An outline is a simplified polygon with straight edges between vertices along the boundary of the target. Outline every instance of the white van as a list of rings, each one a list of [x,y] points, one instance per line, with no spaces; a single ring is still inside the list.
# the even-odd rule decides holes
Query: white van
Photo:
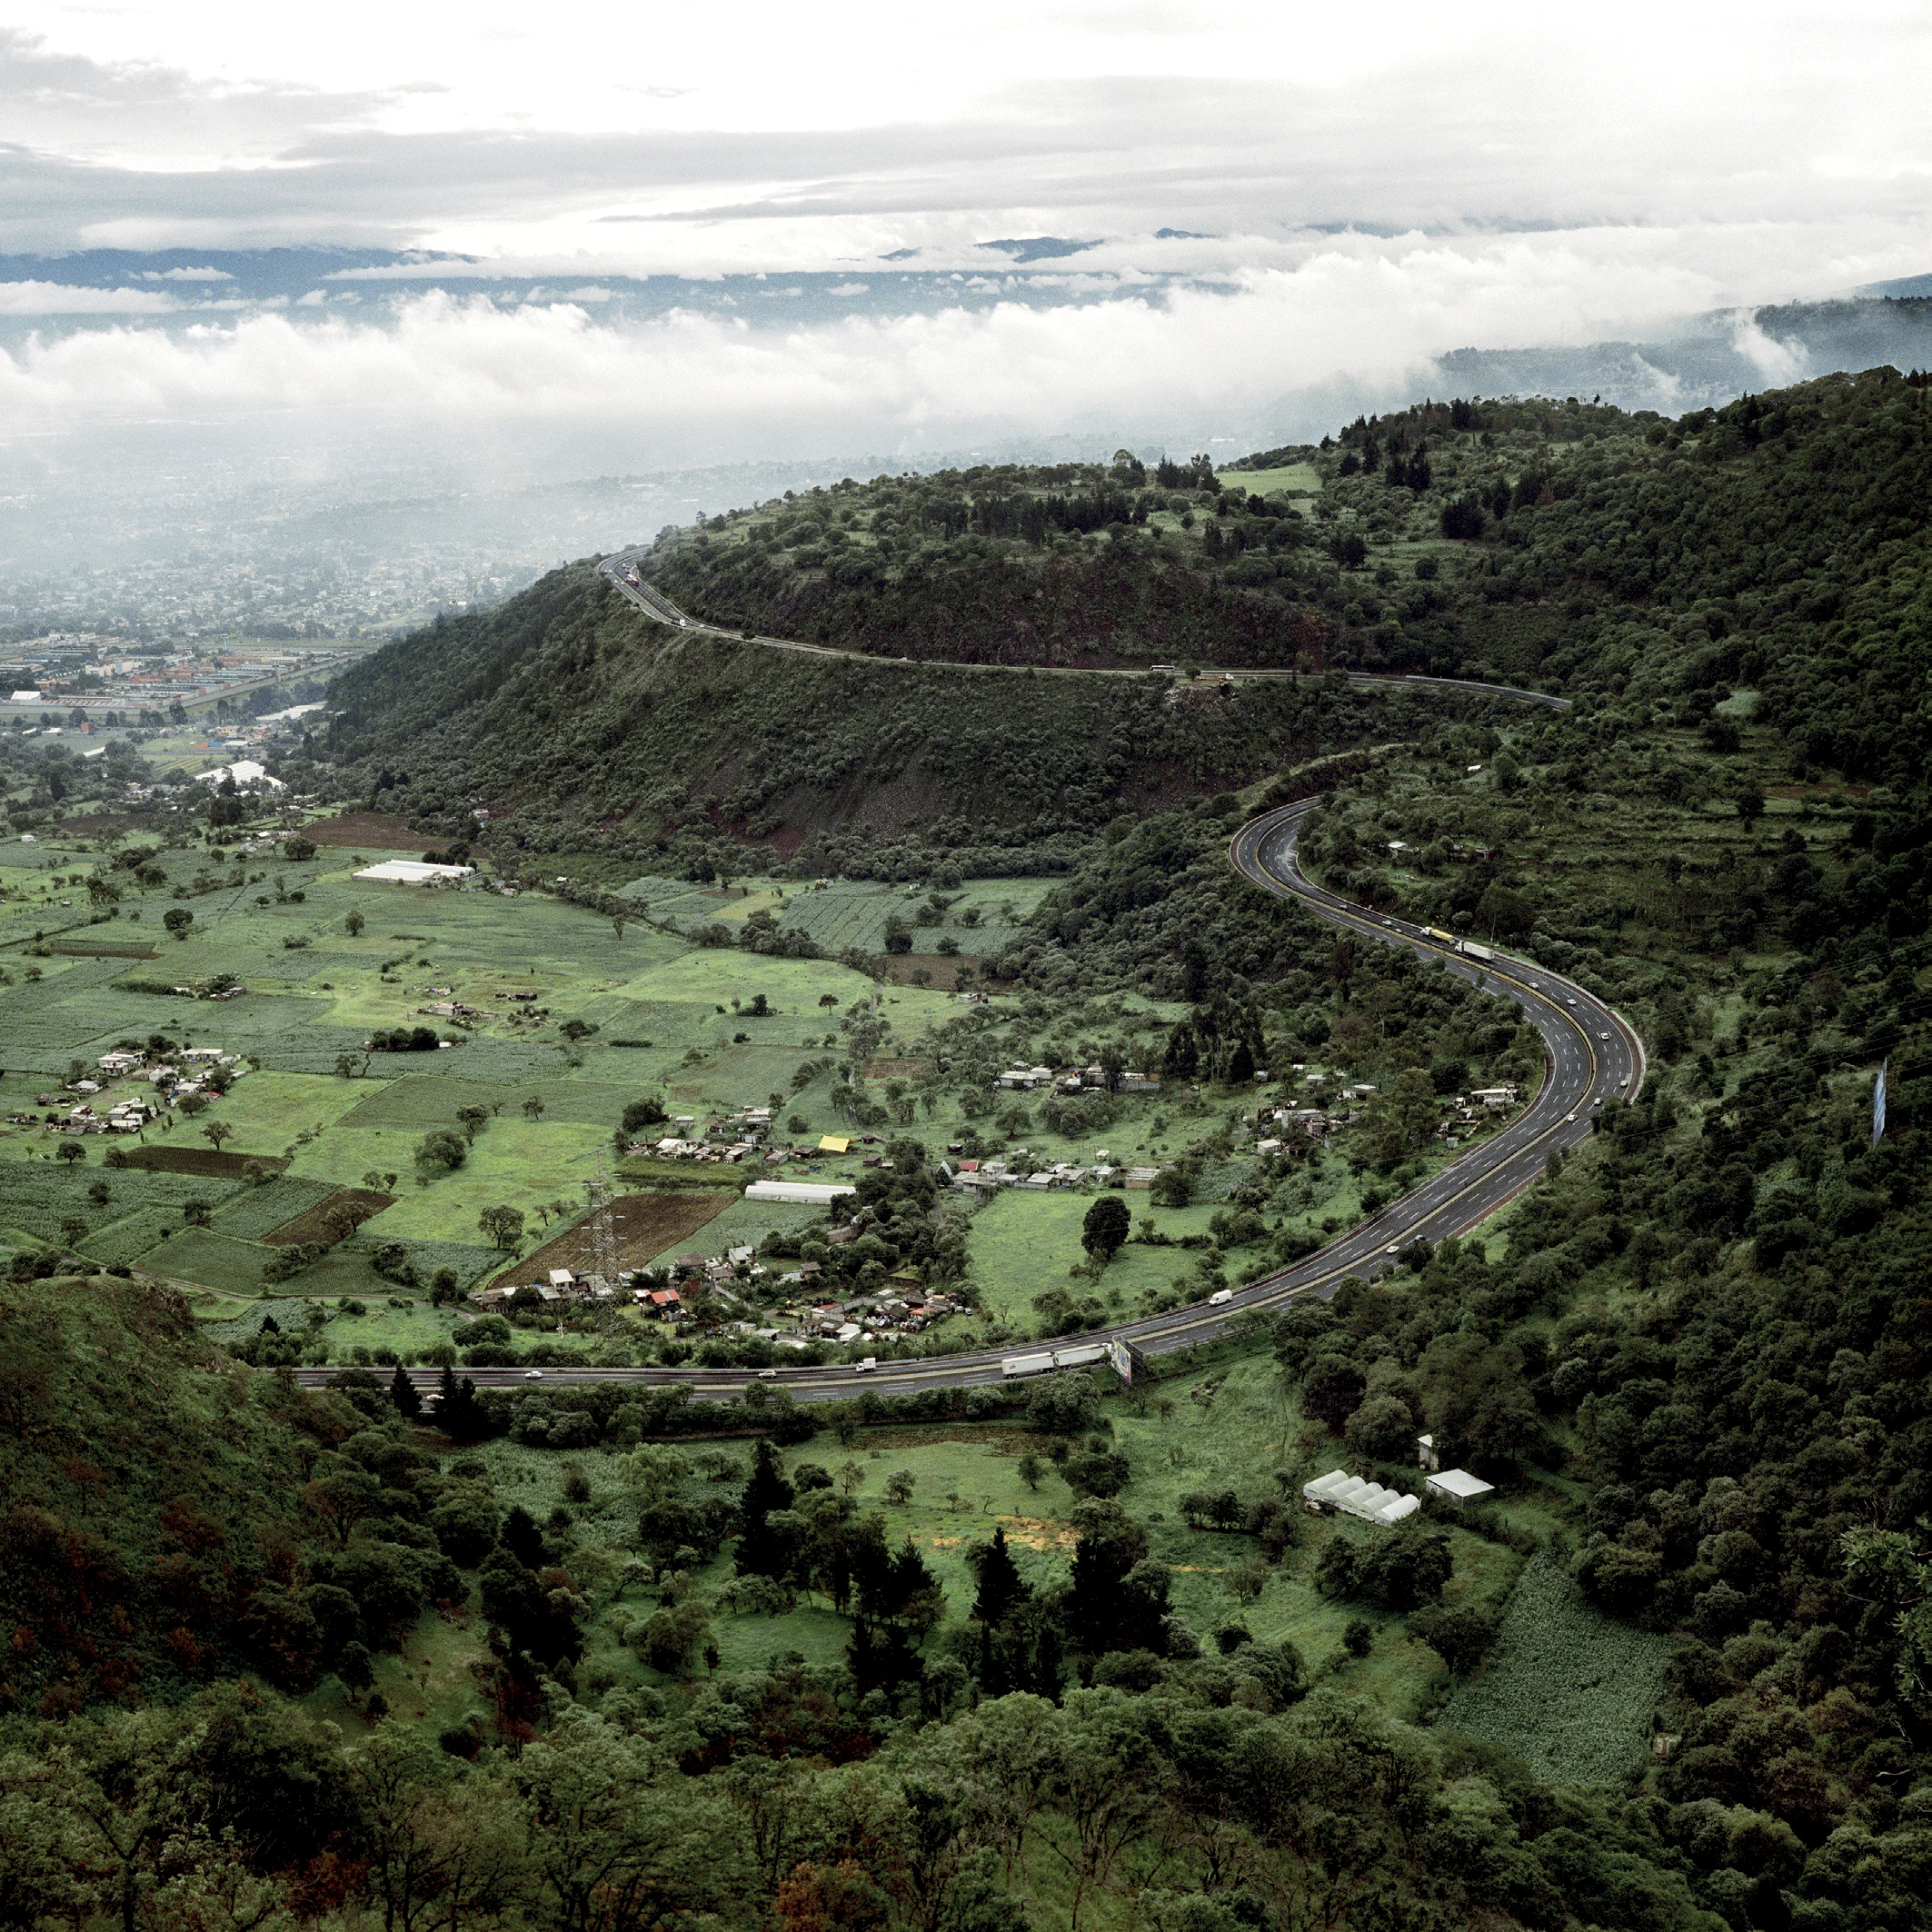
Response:
[[[1208,1306],[1220,1306],[1230,1303],[1233,1298],[1233,1290],[1224,1289],[1212,1293],[1208,1299]]]

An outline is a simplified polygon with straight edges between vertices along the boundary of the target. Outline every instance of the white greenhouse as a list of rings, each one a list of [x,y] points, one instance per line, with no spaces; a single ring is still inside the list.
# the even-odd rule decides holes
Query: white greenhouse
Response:
[[[1420,1500],[1415,1496],[1396,1491],[1338,1469],[1303,1484],[1302,1494],[1310,1508],[1320,1511],[1338,1510],[1373,1523],[1394,1524],[1418,1510]]]

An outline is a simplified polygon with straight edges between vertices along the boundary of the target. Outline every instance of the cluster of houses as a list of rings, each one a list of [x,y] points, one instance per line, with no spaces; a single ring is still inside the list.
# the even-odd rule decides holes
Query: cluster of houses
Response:
[[[1446,1116],[1435,1129],[1435,1137],[1454,1150],[1481,1124],[1489,1114],[1513,1110],[1518,1101],[1518,1090],[1513,1084],[1476,1090],[1467,1095],[1455,1096],[1449,1105]]]
[[[981,1201],[991,1198],[1003,1188],[1022,1188],[1038,1190],[1066,1190],[1090,1184],[1105,1187],[1118,1179],[1127,1188],[1146,1189],[1160,1170],[1153,1166],[1116,1167],[1108,1150],[1099,1150],[1093,1165],[1057,1162],[1033,1165],[1026,1149],[1020,1148],[1002,1158],[950,1160],[940,1163],[939,1177],[952,1191]]]
[[[1263,1137],[1256,1141],[1256,1152],[1265,1155],[1280,1152],[1294,1140],[1320,1139],[1353,1122],[1358,1118],[1357,1108],[1374,1095],[1376,1087],[1364,1081],[1347,1084],[1329,1093],[1333,1075],[1320,1071],[1308,1073],[1299,1062],[1290,1071],[1302,1076],[1310,1095],[1300,1106],[1290,1100],[1260,1108],[1251,1121]]]
[[[513,1008],[508,1016],[513,1021],[543,1021],[551,1018],[552,1009],[536,1004],[541,996],[538,992],[530,991],[493,992],[490,997],[493,1001],[504,1002]]]
[[[9,1125],[37,1126],[68,1134],[107,1133],[139,1133],[160,1110],[144,1099],[129,1099],[114,1103],[105,1114],[97,1112],[90,1102],[82,1102],[63,1113],[57,1110],[49,1111],[43,1117],[21,1110],[6,1115]],[[80,1082],[78,1088],[99,1091],[98,1086],[92,1082]],[[44,1104],[52,1096],[41,1095],[36,1099]]]
[[[1055,1070],[1045,1065],[1011,1069],[998,1075],[994,1083],[996,1090],[1031,1091],[1051,1089],[1062,1093],[1078,1093],[1084,1090],[1105,1090],[1110,1083],[1105,1069],[1098,1065]],[[1161,1083],[1158,1076],[1138,1071],[1122,1071],[1115,1082],[1116,1090],[1125,1093],[1159,1092]]]
[[[748,1309],[748,1293],[772,1280],[768,1268],[758,1262],[752,1246],[738,1246],[712,1258],[692,1253],[675,1257],[665,1276],[652,1270],[622,1270],[612,1280],[598,1273],[554,1268],[542,1280],[478,1290],[469,1299],[482,1309],[498,1310],[527,1289],[548,1307],[606,1306],[628,1301],[672,1328],[692,1321],[692,1304],[700,1298]],[[762,1326],[744,1319],[720,1323],[720,1332],[761,1338],[779,1346],[802,1349],[819,1341],[843,1343],[914,1335],[958,1310],[960,1303],[949,1294],[927,1291],[916,1272],[905,1270],[889,1279],[878,1293],[812,1304],[807,1299],[824,1270],[818,1262],[802,1262],[775,1280],[791,1300],[774,1311],[787,1326]],[[863,1219],[828,1232],[833,1245],[858,1238]]]
[[[1259,1134],[1254,1150],[1260,1156],[1277,1154],[1298,1142],[1320,1139],[1357,1120],[1359,1105],[1371,1098],[1377,1090],[1372,1084],[1359,1082],[1341,1087],[1328,1104],[1281,1104],[1261,1108],[1250,1120]],[[1449,1100],[1444,1119],[1436,1128],[1436,1137],[1453,1148],[1489,1114],[1512,1110],[1518,1104],[1519,1090],[1513,1083],[1477,1089]],[[1309,1074],[1305,1081],[1310,1088],[1325,1089],[1329,1075]]]
[[[151,1083],[170,1101],[190,1094],[216,1091],[246,1075],[247,1071],[239,1055],[211,1046],[180,1048],[164,1059],[153,1059],[134,1050],[118,1050],[100,1057],[97,1063],[105,1081],[133,1078]],[[211,1081],[210,1076],[217,1068],[223,1071],[223,1079]]]
[[[247,990],[244,984],[231,975],[223,974],[205,981],[174,986],[171,990],[175,996],[202,1000],[223,1001],[241,997]]]
[[[41,1125],[69,1133],[137,1133],[166,1106],[190,1096],[216,1094],[249,1071],[237,1056],[215,1047],[188,1047],[162,1060],[131,1049],[118,1049],[98,1057],[99,1080],[84,1078],[69,1083],[63,1092],[36,1095],[36,1106],[57,1108],[67,1092],[85,1097],[65,1112],[51,1111],[41,1117],[21,1111],[6,1116],[11,1125]],[[144,1081],[157,1090],[159,1102],[142,1097],[123,1098],[99,1112],[91,1099],[107,1086],[126,1080]],[[221,1078],[211,1078],[219,1068]]]
[[[738,1164],[755,1155],[767,1166],[777,1167],[792,1160],[849,1154],[856,1138],[867,1144],[877,1144],[878,1136],[823,1136],[811,1145],[786,1147],[767,1145],[773,1129],[773,1112],[769,1107],[745,1107],[730,1115],[712,1117],[700,1131],[695,1116],[675,1116],[669,1124],[674,1131],[657,1139],[632,1142],[626,1150],[631,1154],[663,1160]],[[871,1157],[868,1164],[878,1165],[878,1157]]]
[[[486,1017],[481,1011],[459,1000],[445,997],[418,1006],[415,1011],[419,1015],[442,1018],[456,1021],[474,1021]],[[432,989],[433,992],[446,990]]]
[[[828,1301],[804,1309],[788,1308],[780,1311],[793,1324],[790,1329],[754,1330],[777,1345],[801,1348],[816,1339],[846,1345],[915,1335],[957,1310],[960,1305],[951,1295],[925,1290],[914,1275],[891,1277],[884,1290],[840,1301]]]

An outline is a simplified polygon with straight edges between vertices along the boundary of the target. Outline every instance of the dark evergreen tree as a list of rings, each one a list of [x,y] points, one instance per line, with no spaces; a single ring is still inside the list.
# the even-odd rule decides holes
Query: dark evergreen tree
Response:
[[[1131,1226],[1130,1212],[1125,1201],[1118,1193],[1103,1192],[1090,1206],[1082,1221],[1082,1246],[1088,1253],[1103,1260],[1110,1259],[1127,1240]]]
[[[1167,1077],[1190,1081],[1197,1072],[1200,1062],[1200,1047],[1193,1027],[1184,1020],[1177,1022],[1170,1034],[1163,1061],[1162,1071]]]
[[[545,1557],[542,1531],[530,1513],[521,1505],[514,1505],[505,1515],[499,1535],[500,1547],[528,1569],[534,1570],[544,1566]]]
[[[740,1501],[741,1530],[734,1564],[739,1575],[782,1576],[790,1559],[790,1542],[772,1535],[767,1519],[773,1511],[790,1511],[796,1494],[781,1469],[776,1451],[769,1439],[762,1438],[754,1447],[752,1471]]]
[[[473,1379],[465,1375],[459,1380],[453,1369],[445,1365],[441,1375],[432,1413],[435,1424],[460,1445],[478,1441],[493,1432],[493,1421],[478,1399]]]
[[[399,1362],[394,1369],[390,1390],[390,1399],[404,1419],[414,1420],[420,1416],[423,1405],[421,1396],[403,1365]]]

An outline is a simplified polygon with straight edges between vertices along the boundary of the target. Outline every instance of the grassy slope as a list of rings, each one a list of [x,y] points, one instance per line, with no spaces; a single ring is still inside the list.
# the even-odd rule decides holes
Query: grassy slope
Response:
[[[946,671],[921,665],[802,658],[651,625],[598,577],[562,571],[490,616],[457,621],[381,652],[343,681],[333,748],[349,782],[375,809],[405,812],[448,835],[471,832],[465,802],[487,797],[499,849],[568,853],[557,864],[581,883],[613,888],[658,864],[669,839],[772,841],[788,859],[802,849],[812,871],[872,870],[881,847],[910,837],[969,859],[968,871],[1001,871],[995,852],[1026,847],[1029,871],[1068,841],[1091,837],[1121,813],[1243,783],[1282,766],[1420,724],[1424,712],[1389,698],[1367,708],[1326,682],[1253,686],[1229,699],[1209,691],[1170,703],[1163,680]]]

